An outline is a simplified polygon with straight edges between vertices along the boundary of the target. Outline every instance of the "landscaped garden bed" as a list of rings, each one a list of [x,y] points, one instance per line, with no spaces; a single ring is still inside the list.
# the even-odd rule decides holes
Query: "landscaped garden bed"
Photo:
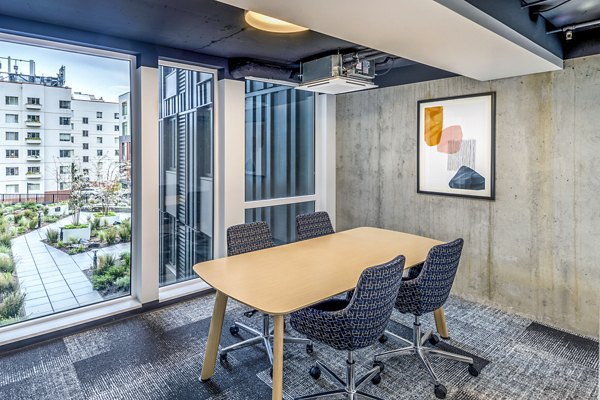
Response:
[[[102,223],[100,218],[92,217],[88,224],[70,225],[63,226],[63,237],[61,241],[60,230],[48,228],[46,231],[46,236],[45,243],[71,255],[105,247],[111,246],[118,243],[126,243],[131,241],[131,223],[130,218],[125,219],[121,222],[115,222],[114,224]],[[75,231],[81,232],[86,229],[88,233],[84,239],[79,235],[71,235],[70,232]]]
[[[119,256],[113,255],[103,255],[98,258],[97,265],[85,271],[84,272],[93,284],[93,289],[98,291],[105,299],[118,297],[129,294],[130,288],[130,276],[131,258],[129,252],[122,252]]]
[[[24,316],[24,304],[25,296],[20,292],[19,285],[15,272],[15,262],[12,255],[11,244],[11,236],[6,232],[9,228],[5,220],[0,218],[0,325],[4,325],[17,321]]]
[[[56,204],[48,206],[31,202],[26,203],[17,203],[13,205],[5,205],[0,202],[0,221],[6,228],[3,233],[14,237],[25,234],[31,231],[55,222],[68,215],[68,207],[63,208],[65,214],[58,214],[50,215],[50,209],[62,206]],[[41,217],[41,225],[38,219]]]

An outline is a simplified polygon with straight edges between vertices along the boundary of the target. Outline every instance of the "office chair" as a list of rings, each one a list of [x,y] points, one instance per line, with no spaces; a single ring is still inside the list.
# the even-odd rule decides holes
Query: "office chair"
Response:
[[[329,216],[327,212],[322,211],[313,213],[301,214],[296,217],[297,232],[298,240],[300,241],[335,233],[330,220]]]
[[[471,358],[429,347],[422,346],[428,341],[435,343],[432,339],[433,330],[422,336],[419,316],[431,312],[443,306],[449,296],[459,262],[463,245],[463,239],[457,239],[452,242],[436,246],[430,250],[426,260],[422,267],[419,275],[411,280],[403,280],[394,306],[401,312],[415,315],[413,330],[413,341],[409,341],[388,331],[384,333],[408,343],[409,346],[375,355],[375,364],[383,367],[381,359],[391,356],[416,355],[425,366],[435,384],[434,392],[437,398],[445,398],[447,391],[436,375],[427,356],[434,355],[470,364],[468,370],[471,375],[478,376],[479,371]],[[385,335],[380,338],[381,343],[385,341]]]
[[[356,380],[355,369],[354,351],[372,345],[384,331],[391,315],[401,282],[405,259],[404,256],[398,256],[387,263],[371,267],[364,270],[350,299],[331,299],[293,313],[290,320],[292,327],[312,339],[330,346],[334,349],[347,352],[346,369],[346,380],[341,379],[329,368],[319,361],[310,370],[310,375],[317,380],[323,370],[340,389],[301,397],[297,400],[324,398],[337,394],[344,394],[348,399],[353,400],[359,396],[382,400],[359,390],[368,380],[377,385],[381,379],[379,365],[375,366],[362,377]]]
[[[273,247],[274,245],[270,229],[266,222],[262,221],[232,226],[227,229],[227,246],[228,256],[232,256]],[[251,338],[224,348],[220,352],[220,358],[221,362],[226,362],[228,353],[259,343],[261,343],[265,346],[270,363],[273,364],[273,352],[271,342],[273,338],[273,334],[270,328],[270,318],[268,314],[263,314],[262,329],[263,330],[259,331],[239,322],[235,322],[234,326],[230,327],[230,332],[233,336],[238,335],[240,328],[254,336]],[[292,343],[305,344],[307,353],[312,353],[313,349],[313,345],[311,340],[303,338],[284,337],[284,343]],[[244,314],[251,317],[257,310],[253,310]]]

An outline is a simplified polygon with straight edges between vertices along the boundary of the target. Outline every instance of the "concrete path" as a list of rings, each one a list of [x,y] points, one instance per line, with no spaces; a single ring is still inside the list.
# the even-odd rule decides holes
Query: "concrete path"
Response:
[[[92,288],[92,284],[83,272],[91,267],[93,262],[93,255],[92,251],[71,256],[42,242],[47,228],[57,229],[72,222],[72,218],[68,217],[47,226],[18,237],[12,240],[12,250],[16,265],[16,271],[22,293],[26,294],[25,301],[25,308],[26,318],[33,318],[83,306],[102,301],[102,296]],[[130,251],[130,243],[123,243],[97,250],[99,256],[105,254],[120,254],[126,251]],[[82,213],[81,220],[85,221],[88,213]],[[122,218],[129,217],[123,213]]]

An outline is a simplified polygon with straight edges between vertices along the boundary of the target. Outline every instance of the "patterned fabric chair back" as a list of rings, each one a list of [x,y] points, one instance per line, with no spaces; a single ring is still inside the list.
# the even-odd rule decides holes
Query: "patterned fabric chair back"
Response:
[[[433,311],[441,307],[446,301],[450,293],[458,267],[463,246],[464,240],[460,238],[451,242],[435,246],[430,251],[419,275],[414,280],[404,281],[400,289],[397,301],[396,306],[401,312],[414,314],[419,316]]]
[[[262,221],[232,226],[227,229],[227,248],[228,256],[232,256],[240,254],[269,248],[274,246],[272,235],[269,227],[267,223],[263,221]]]
[[[399,256],[384,264],[368,268],[362,273],[350,302],[345,310],[347,314],[347,318],[351,321],[350,328],[351,333],[349,338],[351,343],[348,350],[354,350],[369,346],[382,335],[389,321],[400,286],[405,262],[405,256]]]
[[[335,233],[330,220],[329,216],[327,212],[322,211],[320,212],[310,213],[298,215],[296,218],[298,240],[305,240],[326,235]]]

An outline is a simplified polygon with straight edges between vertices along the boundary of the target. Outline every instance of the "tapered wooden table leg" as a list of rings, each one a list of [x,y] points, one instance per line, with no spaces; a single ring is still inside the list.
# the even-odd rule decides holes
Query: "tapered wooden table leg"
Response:
[[[284,327],[284,315],[276,315],[274,318],[274,353],[273,355],[272,400],[282,400],[283,372],[283,349]]]
[[[207,381],[213,376],[217,357],[224,318],[228,297],[221,292],[217,290],[213,313],[210,324],[210,326],[201,375],[201,381]]]
[[[434,311],[434,315],[436,326],[436,328],[440,336],[444,339],[448,339],[450,337],[449,336],[446,324],[443,308],[440,307],[440,308]]]

